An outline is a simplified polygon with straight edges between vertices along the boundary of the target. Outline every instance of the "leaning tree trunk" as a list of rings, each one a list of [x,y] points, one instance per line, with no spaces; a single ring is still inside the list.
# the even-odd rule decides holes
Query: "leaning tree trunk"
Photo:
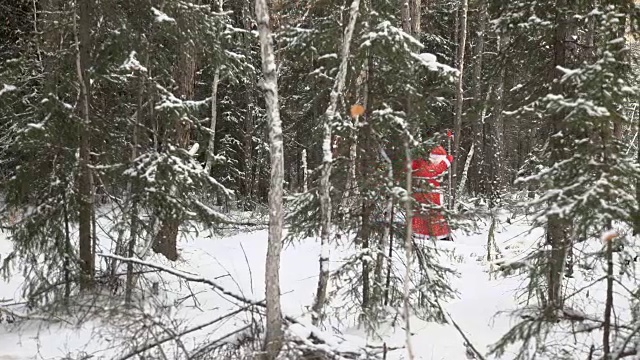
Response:
[[[458,76],[456,96],[455,118],[454,123],[454,154],[459,158],[460,148],[460,134],[462,126],[462,115],[464,99],[463,85],[465,60],[464,58],[465,54],[467,31],[468,0],[462,0],[462,4],[460,24],[460,41],[458,49]],[[452,184],[450,184],[452,189],[456,189],[457,177],[457,165],[460,161],[454,161],[452,165]],[[454,190],[452,199],[450,201],[451,208],[455,207],[456,195]]]
[[[322,150],[323,148],[323,159],[320,183],[321,229],[321,252],[319,261],[320,273],[316,295],[312,309],[314,314],[312,322],[317,325],[321,317],[323,307],[326,301],[326,295],[328,282],[329,244],[331,232],[331,220],[332,212],[330,190],[330,181],[332,162],[332,151],[331,147],[332,139],[332,129],[331,122],[336,115],[336,111],[339,97],[342,93],[345,86],[348,67],[348,61],[350,54],[350,45],[359,11],[360,0],[353,0],[350,10],[350,17],[348,25],[344,32],[341,56],[341,61],[337,75],[330,96],[330,102],[323,117],[324,136]]]
[[[195,48],[186,42],[181,52],[181,58],[178,65],[176,75],[178,86],[178,94],[183,100],[193,99],[195,82],[196,67]],[[175,261],[178,259],[177,242],[180,227],[183,221],[182,217],[178,216],[177,217],[165,220],[161,225],[155,240],[153,250],[157,253],[162,253],[168,260]],[[182,149],[187,149],[190,143],[191,123],[187,116],[183,115],[181,118],[177,119],[174,125],[175,130],[172,137],[173,143]]]
[[[79,127],[80,133],[80,156],[79,199],[80,208],[79,219],[79,247],[81,271],[82,271],[81,284],[83,288],[90,287],[94,277],[94,256],[91,227],[92,222],[93,194],[92,174],[90,167],[90,145],[91,139],[90,128],[91,124],[90,113],[90,89],[91,84],[88,73],[90,57],[92,17],[92,8],[93,4],[91,0],[80,1],[79,8],[79,28],[75,26],[75,13],[74,22],[77,56],[76,61],[77,75],[81,90],[80,103],[82,118],[82,122]]]
[[[283,139],[279,107],[278,90],[278,76],[275,62],[272,33],[269,27],[269,12],[266,0],[255,0],[255,10],[261,48],[262,68],[264,80],[261,84],[264,91],[269,127],[270,161],[271,165],[270,186],[268,198],[269,206],[269,234],[265,273],[266,295],[266,332],[264,346],[264,359],[272,360],[276,358],[280,352],[283,345],[283,323],[280,300],[280,284],[279,280],[280,258],[282,247],[282,235],[284,218],[283,205],[283,188],[284,168]]]

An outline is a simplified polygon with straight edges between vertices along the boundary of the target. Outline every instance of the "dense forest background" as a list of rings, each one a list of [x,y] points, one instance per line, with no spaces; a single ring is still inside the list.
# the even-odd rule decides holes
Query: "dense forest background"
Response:
[[[324,305],[334,294],[326,291],[329,277],[348,278],[353,285],[350,293],[364,323],[373,329],[391,306],[406,307],[435,321],[446,321],[445,315],[431,299],[453,296],[445,277],[450,271],[438,265],[433,250],[412,241],[410,227],[412,182],[405,169],[412,159],[426,156],[435,145],[444,145],[456,158],[445,181],[447,205],[443,210],[454,228],[472,232],[479,218],[495,219],[499,211],[532,215],[532,226],[545,228],[545,238],[524,262],[504,267],[530,273],[530,297],[538,300],[527,322],[503,339],[505,344],[535,337],[544,326],[565,319],[563,281],[577,263],[593,256],[606,267],[617,248],[629,247],[640,228],[640,167],[637,46],[640,10],[631,0],[514,0],[270,0],[265,4],[268,15],[256,11],[263,1],[235,0],[0,0],[0,169],[3,204],[0,221],[11,236],[14,251],[2,257],[5,276],[20,272],[25,276],[24,296],[32,309],[60,310],[81,294],[107,288],[131,302],[143,285],[132,259],[146,259],[153,251],[174,262],[180,258],[179,246],[188,228],[217,232],[270,227],[270,243],[280,243],[284,215],[286,245],[317,235],[324,245],[349,241],[359,250],[339,273],[328,274],[326,252],[319,259],[320,280],[313,309],[315,325],[322,323]],[[411,294],[386,254],[395,250],[417,260],[419,277]],[[616,228],[615,241],[597,255],[574,252],[575,247]],[[611,323],[611,306],[599,325],[608,334],[614,328],[636,336],[637,331]],[[267,286],[267,323],[289,321],[268,316],[274,305]],[[602,341],[602,359],[614,359],[609,340]],[[282,348],[268,345],[266,351],[272,359]],[[104,248],[100,233],[110,237],[110,248]],[[277,256],[283,244],[270,248],[269,256]],[[354,104],[363,105],[364,113],[351,112]],[[632,289],[626,296],[633,300],[638,294]]]

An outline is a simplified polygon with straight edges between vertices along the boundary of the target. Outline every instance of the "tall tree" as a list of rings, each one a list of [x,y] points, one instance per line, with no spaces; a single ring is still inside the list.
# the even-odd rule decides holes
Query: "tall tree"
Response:
[[[610,358],[614,351],[610,335],[615,331],[630,338],[635,337],[623,329],[627,326],[611,322],[612,305],[611,244],[606,240],[604,249],[593,254],[576,251],[578,243],[602,247],[600,235],[614,224],[629,226],[634,222],[634,210],[637,206],[634,185],[640,174],[633,158],[626,156],[624,148],[614,135],[615,122],[631,124],[631,119],[619,109],[628,101],[636,101],[639,91],[634,85],[628,49],[619,35],[623,17],[634,18],[633,33],[637,32],[638,14],[632,2],[605,1],[600,4],[556,0],[536,2],[534,8],[521,4],[508,4],[502,9],[508,16],[497,23],[500,31],[509,30],[511,38],[525,39],[518,24],[530,24],[539,30],[525,40],[539,43],[542,52],[534,56],[519,44],[512,44],[511,59],[525,58],[537,72],[533,72],[526,99],[513,113],[518,117],[526,115],[541,119],[544,141],[532,155],[528,163],[536,168],[525,168],[519,182],[526,185],[535,184],[539,189],[538,196],[526,204],[538,209],[533,215],[533,226],[546,228],[546,238],[527,255],[526,265],[529,272],[528,301],[535,301],[536,307],[524,306],[519,312],[523,320],[511,329],[495,346],[493,353],[502,354],[506,343],[523,342],[517,359],[531,358],[544,353],[556,357],[568,349],[563,345],[539,347],[533,343],[544,342],[547,335],[578,319],[569,315],[582,312],[574,302],[570,311],[565,300],[578,294],[565,294],[565,274],[567,259],[573,248],[574,262],[599,263],[609,273],[594,283],[576,292],[584,294],[596,284],[607,286],[604,314],[595,322],[604,333],[601,347],[593,345],[604,358]],[[596,25],[594,47],[588,47],[592,27]],[[622,342],[618,354],[627,351],[627,342]],[[531,11],[543,16],[534,20]],[[535,76],[545,69],[545,77]]]
[[[465,60],[467,31],[468,9],[468,0],[462,0],[460,12],[460,24],[458,50],[457,58],[458,78],[456,93],[454,127],[454,146],[453,150],[454,154],[460,158],[460,142],[463,116],[464,96],[464,78]],[[450,186],[452,190],[451,192],[450,207],[453,208],[456,200],[456,188],[458,181],[458,168],[457,164],[461,161],[454,161],[451,171],[453,177]]]
[[[341,61],[330,96],[330,101],[323,117],[323,121],[324,137],[322,147],[323,159],[320,183],[321,222],[321,245],[322,249],[319,261],[320,267],[320,275],[313,307],[315,314],[314,322],[317,323],[322,317],[322,313],[325,303],[328,283],[329,249],[331,237],[331,228],[332,224],[331,220],[332,212],[331,197],[330,193],[331,187],[332,151],[331,146],[333,122],[336,115],[339,97],[342,95],[346,82],[351,43],[355,27],[359,12],[360,0],[354,0],[351,5],[348,24],[344,31],[341,53]]]
[[[93,190],[93,180],[90,166],[91,142],[91,127],[92,123],[90,114],[91,82],[88,70],[91,65],[91,42],[93,0],[80,1],[78,10],[79,26],[75,29],[77,57],[76,61],[78,81],[80,85],[80,95],[81,123],[78,127],[80,140],[80,166],[79,189],[78,193],[80,206],[79,231],[80,258],[83,275],[81,284],[85,287],[90,286],[94,276],[94,252],[92,236]]]
[[[273,46],[273,37],[269,23],[269,10],[266,0],[255,0],[255,10],[260,40],[263,78],[261,85],[265,97],[269,127],[269,141],[271,170],[269,196],[269,233],[265,275],[267,309],[266,314],[266,330],[264,346],[265,355],[263,359],[275,360],[283,347],[283,323],[280,300],[280,257],[282,249],[282,236],[284,216],[283,205],[283,188],[284,166],[283,142],[278,93],[278,77]]]

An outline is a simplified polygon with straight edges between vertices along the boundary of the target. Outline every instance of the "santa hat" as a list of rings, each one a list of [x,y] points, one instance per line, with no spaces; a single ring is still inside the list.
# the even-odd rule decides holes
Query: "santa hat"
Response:
[[[432,150],[431,155],[441,155],[446,157],[447,153],[443,146],[438,146]]]
[[[447,154],[446,150],[441,146],[437,146],[437,147],[433,149],[430,155],[430,159],[433,163],[438,164],[442,161],[446,160]]]

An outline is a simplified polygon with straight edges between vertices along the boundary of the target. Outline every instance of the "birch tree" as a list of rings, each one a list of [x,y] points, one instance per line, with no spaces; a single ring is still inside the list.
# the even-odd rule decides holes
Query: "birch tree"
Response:
[[[214,71],[214,76],[211,87],[211,117],[209,131],[210,129],[210,135],[207,148],[205,164],[205,172],[209,175],[214,159],[215,141],[216,135],[217,115],[217,99],[220,77],[221,65],[217,64]],[[223,11],[223,0],[218,0],[218,10],[221,14]]]
[[[344,32],[341,54],[341,61],[330,96],[330,102],[323,117],[323,124],[324,134],[322,148],[323,152],[322,167],[320,182],[321,226],[321,253],[319,261],[320,273],[316,295],[312,309],[314,313],[313,321],[314,325],[318,324],[320,320],[323,307],[326,301],[327,288],[329,277],[328,267],[329,257],[329,243],[331,236],[331,221],[332,209],[330,191],[331,186],[330,181],[332,162],[332,122],[336,114],[338,100],[344,89],[346,81],[350,51],[350,46],[359,12],[360,0],[354,0],[351,5],[350,10],[350,17],[348,25]]]
[[[214,149],[216,129],[217,119],[217,101],[218,87],[220,79],[220,68],[218,65],[215,70],[214,79],[212,83],[211,96],[211,109],[210,132],[210,136],[207,149],[205,167],[205,171],[208,175],[210,173],[214,158]]]
[[[283,206],[283,187],[284,169],[283,140],[278,97],[278,78],[273,47],[273,39],[269,24],[269,12],[266,0],[255,0],[255,10],[260,41],[262,68],[264,78],[260,83],[263,90],[266,102],[269,130],[270,161],[271,165],[269,199],[269,232],[265,274],[266,294],[266,330],[264,346],[264,360],[272,360],[277,357],[283,347],[283,320],[281,311],[279,274],[280,264],[280,256],[282,249],[282,234],[284,217]]]

